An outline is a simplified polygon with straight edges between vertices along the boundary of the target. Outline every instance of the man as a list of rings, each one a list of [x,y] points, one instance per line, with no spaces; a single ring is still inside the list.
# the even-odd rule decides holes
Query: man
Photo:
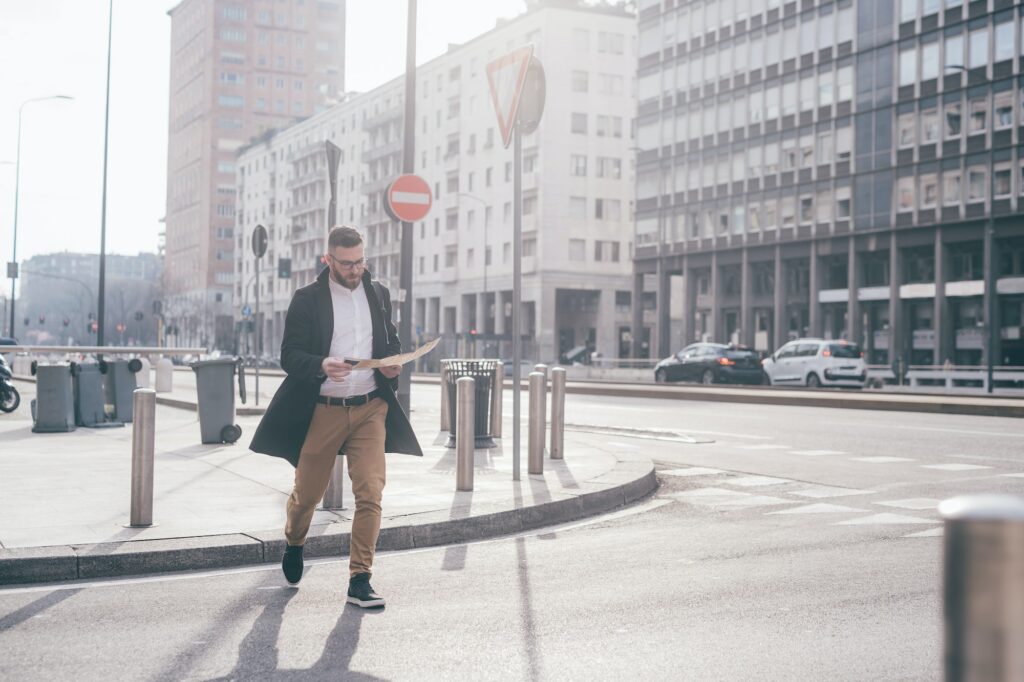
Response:
[[[345,359],[383,358],[401,352],[401,344],[391,317],[390,293],[367,271],[362,236],[354,227],[344,226],[330,230],[325,258],[327,265],[315,282],[295,291],[287,313],[281,351],[281,365],[287,376],[268,407],[249,447],[254,451],[285,458],[296,467],[294,489],[287,503],[286,547],[281,566],[288,583],[298,584],[303,572],[303,547],[315,507],[324,495],[339,449],[346,455],[356,503],[350,538],[350,578],[347,601],[364,608],[384,605],[384,601],[370,585],[373,558],[380,527],[382,491],[385,483],[385,451],[422,456],[422,451],[394,391],[401,367],[356,371]]]

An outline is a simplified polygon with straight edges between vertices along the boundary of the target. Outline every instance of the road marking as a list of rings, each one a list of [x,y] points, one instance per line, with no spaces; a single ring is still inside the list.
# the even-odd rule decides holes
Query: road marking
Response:
[[[944,535],[944,527],[940,527],[908,534],[903,536],[905,538],[932,537],[940,537]]]
[[[661,470],[656,473],[684,477],[711,475],[717,475],[725,473],[724,471],[712,468],[693,467],[689,468],[685,468],[665,470]]]
[[[972,470],[991,469],[992,467],[987,466],[958,463],[947,463],[949,464],[926,465],[922,465],[921,468],[925,468],[946,471],[965,471]]]
[[[1022,478],[1024,478],[1024,473],[1009,473],[1007,474],[1000,474],[997,476],[1001,477]]]
[[[756,487],[780,485],[794,482],[788,479],[777,478],[765,476],[747,476],[743,477],[735,478],[722,482],[732,485],[744,487]]]
[[[755,495],[737,491],[719,488],[704,488],[674,493],[668,495],[684,502],[699,505],[715,507],[730,507],[735,508],[792,504],[792,501],[776,497]]]
[[[790,446],[778,444],[757,444],[753,445],[747,445],[737,446],[737,449],[766,451],[771,450],[786,450],[790,449]]]
[[[615,447],[623,448],[631,450],[636,450],[639,448],[635,445],[618,441],[608,441],[608,445]]]
[[[851,489],[839,487],[825,486],[817,486],[798,491],[793,491],[791,494],[814,499],[820,499],[832,497],[838,497],[867,494],[871,494],[875,491]]]
[[[767,513],[771,515],[798,514],[812,514],[835,513],[865,513],[867,510],[826,503],[815,503],[789,509],[771,512]]]
[[[876,502],[877,505],[913,510],[925,510],[936,511],[941,500],[929,498],[910,498],[910,499]]]
[[[868,463],[885,463],[908,462],[916,461],[915,460],[908,458],[885,456],[875,456],[873,457],[863,457],[853,458],[853,460]]]
[[[891,513],[882,513],[865,517],[839,522],[832,525],[891,525],[914,524],[933,524],[935,520],[926,519]]]
[[[848,454],[844,451],[830,450],[794,450],[791,454],[806,456],[817,456],[840,455]]]

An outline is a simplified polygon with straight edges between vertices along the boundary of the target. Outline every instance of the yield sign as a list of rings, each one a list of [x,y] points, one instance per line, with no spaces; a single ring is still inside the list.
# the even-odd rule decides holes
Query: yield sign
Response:
[[[401,222],[413,222],[423,219],[429,212],[432,205],[432,194],[428,183],[418,175],[410,174],[404,174],[395,179],[387,188],[386,193],[385,210],[392,219]]]
[[[491,97],[503,139],[503,145],[507,148],[510,142],[519,102],[533,50],[533,44],[515,50],[486,65],[486,70]]]

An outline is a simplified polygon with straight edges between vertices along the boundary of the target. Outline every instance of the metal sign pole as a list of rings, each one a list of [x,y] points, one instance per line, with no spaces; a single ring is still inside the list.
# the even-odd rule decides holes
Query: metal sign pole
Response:
[[[258,254],[255,259],[255,277],[256,281],[255,296],[255,346],[256,350],[255,369],[255,404],[259,406],[259,388],[260,366],[261,353],[260,304],[260,262],[261,258]]]
[[[522,269],[521,265],[522,217],[522,171],[521,167],[522,147],[520,127],[517,122],[514,126],[513,139],[514,143],[514,196],[513,275],[512,320],[513,372],[513,481],[520,481],[520,404],[521,382],[520,366],[522,358],[521,337],[521,289]]]
[[[416,30],[417,4],[416,0],[408,0],[405,90],[405,101],[403,147],[403,173],[412,174],[415,170],[415,122]],[[400,280],[401,297],[399,303],[399,335],[403,352],[410,352],[414,346],[412,338],[413,284],[413,223],[403,221],[401,225]],[[411,399],[411,371],[404,371],[399,375],[398,390],[399,405],[409,414]]]

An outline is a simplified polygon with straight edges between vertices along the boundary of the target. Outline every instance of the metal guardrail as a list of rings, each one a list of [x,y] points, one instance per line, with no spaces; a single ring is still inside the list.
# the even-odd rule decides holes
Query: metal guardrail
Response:
[[[206,355],[209,351],[205,348],[173,347],[145,347],[123,346],[48,346],[26,345],[0,345],[0,353],[18,353],[22,352],[44,354],[100,354],[111,355],[134,354],[192,355]]]

